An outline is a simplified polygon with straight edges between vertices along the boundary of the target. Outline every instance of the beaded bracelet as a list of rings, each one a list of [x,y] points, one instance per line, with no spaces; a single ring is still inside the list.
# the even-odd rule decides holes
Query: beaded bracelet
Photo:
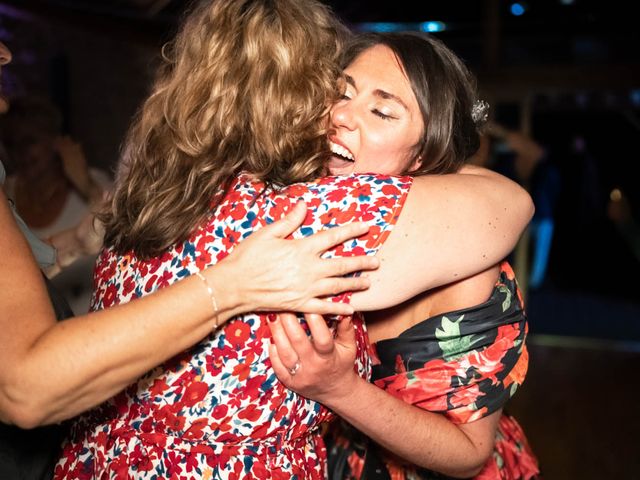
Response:
[[[199,271],[194,274],[201,279],[209,295],[211,300],[214,313],[214,321],[215,329],[219,328],[218,319],[219,311],[216,299],[214,293],[213,289],[208,281],[205,276],[203,276]]]

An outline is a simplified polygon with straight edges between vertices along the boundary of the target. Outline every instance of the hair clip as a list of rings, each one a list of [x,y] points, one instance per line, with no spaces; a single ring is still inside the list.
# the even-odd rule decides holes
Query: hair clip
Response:
[[[472,107],[471,114],[472,120],[477,124],[481,124],[487,121],[488,117],[488,113],[490,106],[486,101],[477,99],[474,103]]]

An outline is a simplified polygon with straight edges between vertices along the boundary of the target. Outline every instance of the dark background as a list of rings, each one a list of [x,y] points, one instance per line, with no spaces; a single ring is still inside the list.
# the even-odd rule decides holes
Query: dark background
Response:
[[[560,174],[560,193],[554,212],[555,227],[547,276],[540,288],[526,290],[530,323],[531,364],[529,378],[510,406],[522,422],[540,459],[547,479],[595,478],[640,478],[637,406],[635,379],[640,362],[640,262],[633,249],[634,238],[622,235],[607,213],[610,191],[618,187],[629,203],[632,221],[637,228],[640,214],[638,173],[640,129],[640,33],[632,2],[584,0],[528,0],[520,17],[510,13],[514,2],[499,0],[391,0],[327,1],[352,29],[417,29],[426,21],[442,22],[446,29],[435,33],[465,60],[478,78],[482,95],[490,102],[494,119],[511,128],[523,129],[546,148],[548,158]],[[51,97],[64,113],[66,131],[83,143],[91,164],[113,172],[124,132],[146,92],[162,44],[170,38],[188,2],[177,0],[0,0],[0,38],[15,54],[12,64],[2,70],[7,94],[38,93]],[[578,137],[587,148],[579,154],[572,147]]]

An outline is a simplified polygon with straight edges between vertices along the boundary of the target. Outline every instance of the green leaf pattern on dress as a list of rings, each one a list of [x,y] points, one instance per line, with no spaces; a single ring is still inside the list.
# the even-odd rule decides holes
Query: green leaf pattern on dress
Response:
[[[510,308],[512,300],[512,293],[509,288],[505,285],[502,285],[497,288],[498,292],[505,294],[505,298],[502,303],[502,309],[503,313],[507,311]]]
[[[436,329],[436,338],[438,338],[438,344],[443,353],[444,359],[448,361],[454,360],[464,355],[469,351],[472,350],[471,346],[481,339],[474,335],[462,336],[460,330],[460,323],[464,318],[464,314],[454,319],[450,319],[446,316],[442,316],[441,326]]]

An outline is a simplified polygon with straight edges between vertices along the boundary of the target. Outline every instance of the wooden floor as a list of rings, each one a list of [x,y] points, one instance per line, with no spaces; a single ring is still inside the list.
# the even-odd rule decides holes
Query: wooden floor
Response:
[[[530,356],[530,366],[526,381],[506,408],[521,423],[540,462],[545,480],[607,480],[612,479],[621,480],[640,479],[640,344],[597,341],[559,337],[530,335],[528,341]]]

